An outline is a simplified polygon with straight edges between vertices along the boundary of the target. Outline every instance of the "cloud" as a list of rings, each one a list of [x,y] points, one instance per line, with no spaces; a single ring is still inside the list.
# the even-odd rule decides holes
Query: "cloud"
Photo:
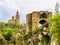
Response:
[[[1,5],[5,6],[12,9],[11,9],[20,10],[20,12],[29,12],[33,10],[41,10],[42,9],[44,10],[44,9],[51,8],[53,7],[54,8],[55,5],[54,5],[56,1],[55,0],[52,0],[50,1],[50,0],[48,0],[46,1],[46,0],[5,0],[5,1],[2,1],[0,2]],[[51,2],[52,1],[52,2]]]
[[[58,2],[60,2],[60,0],[0,0],[0,17],[1,19],[0,20],[6,21],[11,18],[12,15],[15,15],[17,10],[18,10],[21,18],[21,21],[22,23],[26,21],[26,14],[31,12],[34,11],[46,10],[54,12],[55,4]],[[5,16],[6,15],[8,16]]]

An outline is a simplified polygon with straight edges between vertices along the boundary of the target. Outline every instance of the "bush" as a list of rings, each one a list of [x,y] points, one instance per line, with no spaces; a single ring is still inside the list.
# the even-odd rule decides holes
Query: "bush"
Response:
[[[12,28],[3,28],[4,32],[3,31],[3,35],[6,40],[10,40],[11,36],[12,38],[13,32]]]
[[[54,39],[57,43],[57,45],[60,45],[60,14],[57,14],[53,16],[52,17],[49,21],[48,24],[49,22],[49,26],[50,32],[51,32],[53,36],[53,41]]]

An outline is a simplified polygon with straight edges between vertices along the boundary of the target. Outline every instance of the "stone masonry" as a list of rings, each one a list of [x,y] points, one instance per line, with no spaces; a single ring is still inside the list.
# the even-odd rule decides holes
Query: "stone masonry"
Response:
[[[27,30],[28,32],[35,29],[37,27],[38,27],[39,24],[43,24],[45,22],[52,16],[52,12],[44,11],[35,11],[29,14],[27,14],[26,18],[26,22]]]

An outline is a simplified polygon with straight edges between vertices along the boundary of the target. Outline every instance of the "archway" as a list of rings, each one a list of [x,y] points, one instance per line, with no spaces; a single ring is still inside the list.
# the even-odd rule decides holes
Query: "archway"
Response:
[[[46,20],[40,20],[39,23],[42,24],[46,23]]]

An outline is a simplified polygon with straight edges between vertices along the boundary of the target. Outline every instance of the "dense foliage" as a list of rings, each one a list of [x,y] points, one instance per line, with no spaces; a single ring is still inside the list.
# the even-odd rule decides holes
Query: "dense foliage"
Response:
[[[13,33],[13,29],[11,28],[4,28],[1,30],[5,31],[3,33],[3,35],[6,40],[10,40],[11,36],[12,38]]]
[[[53,16],[52,17],[49,21],[49,28],[51,33],[53,37],[53,42],[55,40],[57,43],[57,45],[60,45],[60,14],[57,14]]]
[[[49,23],[49,30],[50,30],[50,32],[52,35],[51,37],[54,37],[52,38],[52,41],[56,41],[57,42],[57,45],[60,45],[60,14],[57,14],[51,17],[51,19],[48,22]],[[16,32],[16,35],[18,33],[21,27],[20,25],[14,24],[13,25],[5,24],[5,23],[0,24],[1,26],[0,26],[0,32],[1,32],[0,37],[2,37],[3,36],[5,40],[9,41],[14,34],[12,34]],[[35,36],[37,37],[41,33],[41,29],[37,28],[35,30],[33,30],[34,31],[28,32],[27,34],[22,34],[21,32],[18,38],[18,41],[16,45],[23,45],[24,42],[29,43],[27,41],[29,41],[29,38],[31,40],[32,39],[32,43],[34,40],[33,39]],[[41,42],[44,43],[44,37],[42,37],[42,41]],[[38,37],[37,40],[35,39],[36,42],[38,40],[39,42],[40,40],[38,40]],[[45,25],[44,25],[41,28],[43,28]],[[17,38],[15,37],[17,39]],[[28,40],[26,41],[26,40]],[[16,41],[16,40],[15,40]],[[2,41],[1,42],[2,42]],[[44,44],[43,45],[44,45]]]

